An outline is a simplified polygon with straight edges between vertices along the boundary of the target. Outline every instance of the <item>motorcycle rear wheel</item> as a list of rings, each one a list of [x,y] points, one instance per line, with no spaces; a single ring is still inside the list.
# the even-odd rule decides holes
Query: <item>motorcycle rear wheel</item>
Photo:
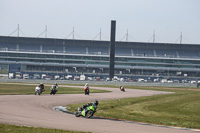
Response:
[[[50,95],[54,94],[54,93],[51,89]]]
[[[79,117],[80,115],[77,111],[75,114],[76,117]]]

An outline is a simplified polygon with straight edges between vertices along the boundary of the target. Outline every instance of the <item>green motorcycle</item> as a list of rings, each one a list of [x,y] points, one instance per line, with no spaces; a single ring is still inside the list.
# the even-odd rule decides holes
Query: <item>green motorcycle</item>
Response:
[[[75,115],[77,117],[81,116],[89,118],[93,116],[96,111],[98,103],[98,101],[94,101],[96,102],[86,105],[88,106],[84,108],[80,108],[79,106],[77,113],[76,111]]]

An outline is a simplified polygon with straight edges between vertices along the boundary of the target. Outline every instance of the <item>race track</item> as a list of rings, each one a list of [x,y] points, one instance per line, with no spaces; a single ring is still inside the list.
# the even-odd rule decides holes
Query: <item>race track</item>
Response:
[[[192,132],[194,131],[175,128],[170,128],[158,126],[147,125],[135,123],[131,123],[120,121],[109,120],[103,119],[89,119],[78,117],[78,118],[71,114],[63,113],[52,109],[56,106],[61,106],[69,104],[78,103],[83,103],[92,102],[96,99],[100,101],[100,105],[102,100],[114,99],[132,97],[147,96],[161,94],[166,94],[171,92],[152,91],[144,90],[126,89],[126,93],[122,92],[117,88],[108,88],[92,87],[92,89],[98,89],[109,90],[113,92],[107,93],[100,93],[90,94],[88,97],[83,94],[58,94],[54,96],[48,95],[34,96],[36,95],[0,95],[0,123],[29,126],[38,127],[52,128],[69,130],[80,131],[86,131],[100,133],[131,133],[135,132],[140,133],[159,133],[163,132],[170,133],[183,133]]]

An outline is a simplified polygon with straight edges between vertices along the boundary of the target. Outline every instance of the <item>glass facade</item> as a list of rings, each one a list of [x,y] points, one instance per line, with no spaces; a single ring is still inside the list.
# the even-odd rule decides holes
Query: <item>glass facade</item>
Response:
[[[76,73],[101,73],[108,74],[109,70],[109,49],[110,43],[107,41],[76,40],[57,39],[41,38],[30,38],[4,37],[0,36],[0,65],[5,67],[1,67],[8,70],[10,64],[18,64],[22,65],[21,70],[23,72],[30,72],[34,71],[39,72],[43,72],[47,71],[56,73],[60,72],[61,73],[69,72]],[[128,75],[153,75],[155,74],[173,76],[178,74],[176,73],[182,73],[181,76],[185,74],[192,76],[200,77],[200,45],[181,44],[171,44],[130,42],[116,42],[115,51],[115,74]]]
[[[0,60],[2,63],[6,63],[32,64],[38,63],[41,65],[50,65],[55,66],[53,65],[62,66],[72,66],[76,67],[83,66],[98,67],[98,65],[100,65],[105,68],[109,68],[109,56],[95,55],[90,55],[66,54],[59,54],[37,53],[32,53],[20,52],[14,51],[16,52],[0,52]],[[115,61],[115,68],[118,69],[136,69],[143,68],[152,70],[153,69],[157,70],[160,69],[164,69],[164,68],[172,70],[188,71],[200,71],[200,60],[196,59],[184,59],[178,58],[180,59],[170,58],[159,58],[155,57],[149,58],[143,58],[135,56],[128,56],[130,57],[122,56],[116,56]]]

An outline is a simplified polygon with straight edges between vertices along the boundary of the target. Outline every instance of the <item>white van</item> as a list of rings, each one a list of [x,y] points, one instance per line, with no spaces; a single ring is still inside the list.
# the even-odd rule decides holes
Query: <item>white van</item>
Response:
[[[23,79],[29,79],[29,74],[23,74]]]

